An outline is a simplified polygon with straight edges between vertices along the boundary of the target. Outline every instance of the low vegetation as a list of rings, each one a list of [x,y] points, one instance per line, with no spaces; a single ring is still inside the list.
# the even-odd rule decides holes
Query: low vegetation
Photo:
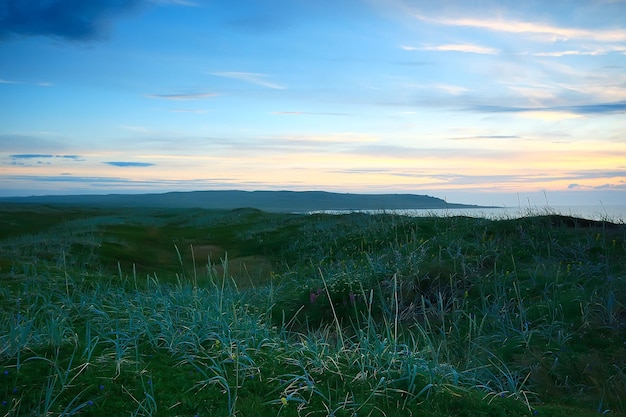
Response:
[[[0,416],[130,415],[135,416],[557,416],[626,415],[626,226],[621,222],[592,222],[551,213],[529,214],[525,218],[492,220],[464,217],[410,217],[387,214],[304,215],[267,213],[252,209],[221,211],[174,209],[108,209],[5,205],[0,208]]]

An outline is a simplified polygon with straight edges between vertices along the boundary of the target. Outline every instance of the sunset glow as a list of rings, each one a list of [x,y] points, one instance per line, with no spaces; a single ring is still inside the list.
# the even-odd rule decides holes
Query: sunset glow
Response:
[[[0,196],[127,193],[228,189],[253,190],[321,190],[341,192],[426,194],[468,204],[511,205],[528,198],[550,199],[552,204],[626,204],[626,1],[529,1],[433,2],[402,0],[349,0],[345,2],[259,1],[92,0],[80,9],[63,2],[16,1],[16,6],[0,6]]]

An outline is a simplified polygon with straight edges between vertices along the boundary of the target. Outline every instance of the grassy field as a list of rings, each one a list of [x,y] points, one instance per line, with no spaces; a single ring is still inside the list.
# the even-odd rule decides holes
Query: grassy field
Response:
[[[217,211],[186,209],[107,209],[5,204],[0,207],[0,415],[9,416],[359,416],[559,416],[626,415],[626,225],[575,219],[552,213],[531,214],[521,219],[488,220],[463,217],[412,218],[388,214],[306,215],[267,213],[252,209]]]

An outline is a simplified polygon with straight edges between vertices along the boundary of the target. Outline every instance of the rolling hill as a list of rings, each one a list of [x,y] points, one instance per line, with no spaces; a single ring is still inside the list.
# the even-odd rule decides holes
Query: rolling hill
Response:
[[[110,207],[149,207],[223,209],[252,208],[275,212],[303,212],[321,210],[377,210],[410,209],[479,208],[479,206],[449,203],[439,198],[426,195],[402,194],[367,194],[335,193],[319,191],[261,191],[216,190],[210,191],[175,192],[143,194],[74,195],[49,196],[11,197],[0,198],[0,203],[22,203],[45,204],[80,205]]]

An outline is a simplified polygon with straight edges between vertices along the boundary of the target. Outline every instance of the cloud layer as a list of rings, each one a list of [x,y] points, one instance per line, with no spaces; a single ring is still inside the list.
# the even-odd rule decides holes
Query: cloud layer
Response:
[[[98,38],[106,34],[113,18],[136,9],[147,2],[143,0],[8,0],[0,3],[0,39],[13,35],[26,36],[48,36],[68,39],[83,40]]]

